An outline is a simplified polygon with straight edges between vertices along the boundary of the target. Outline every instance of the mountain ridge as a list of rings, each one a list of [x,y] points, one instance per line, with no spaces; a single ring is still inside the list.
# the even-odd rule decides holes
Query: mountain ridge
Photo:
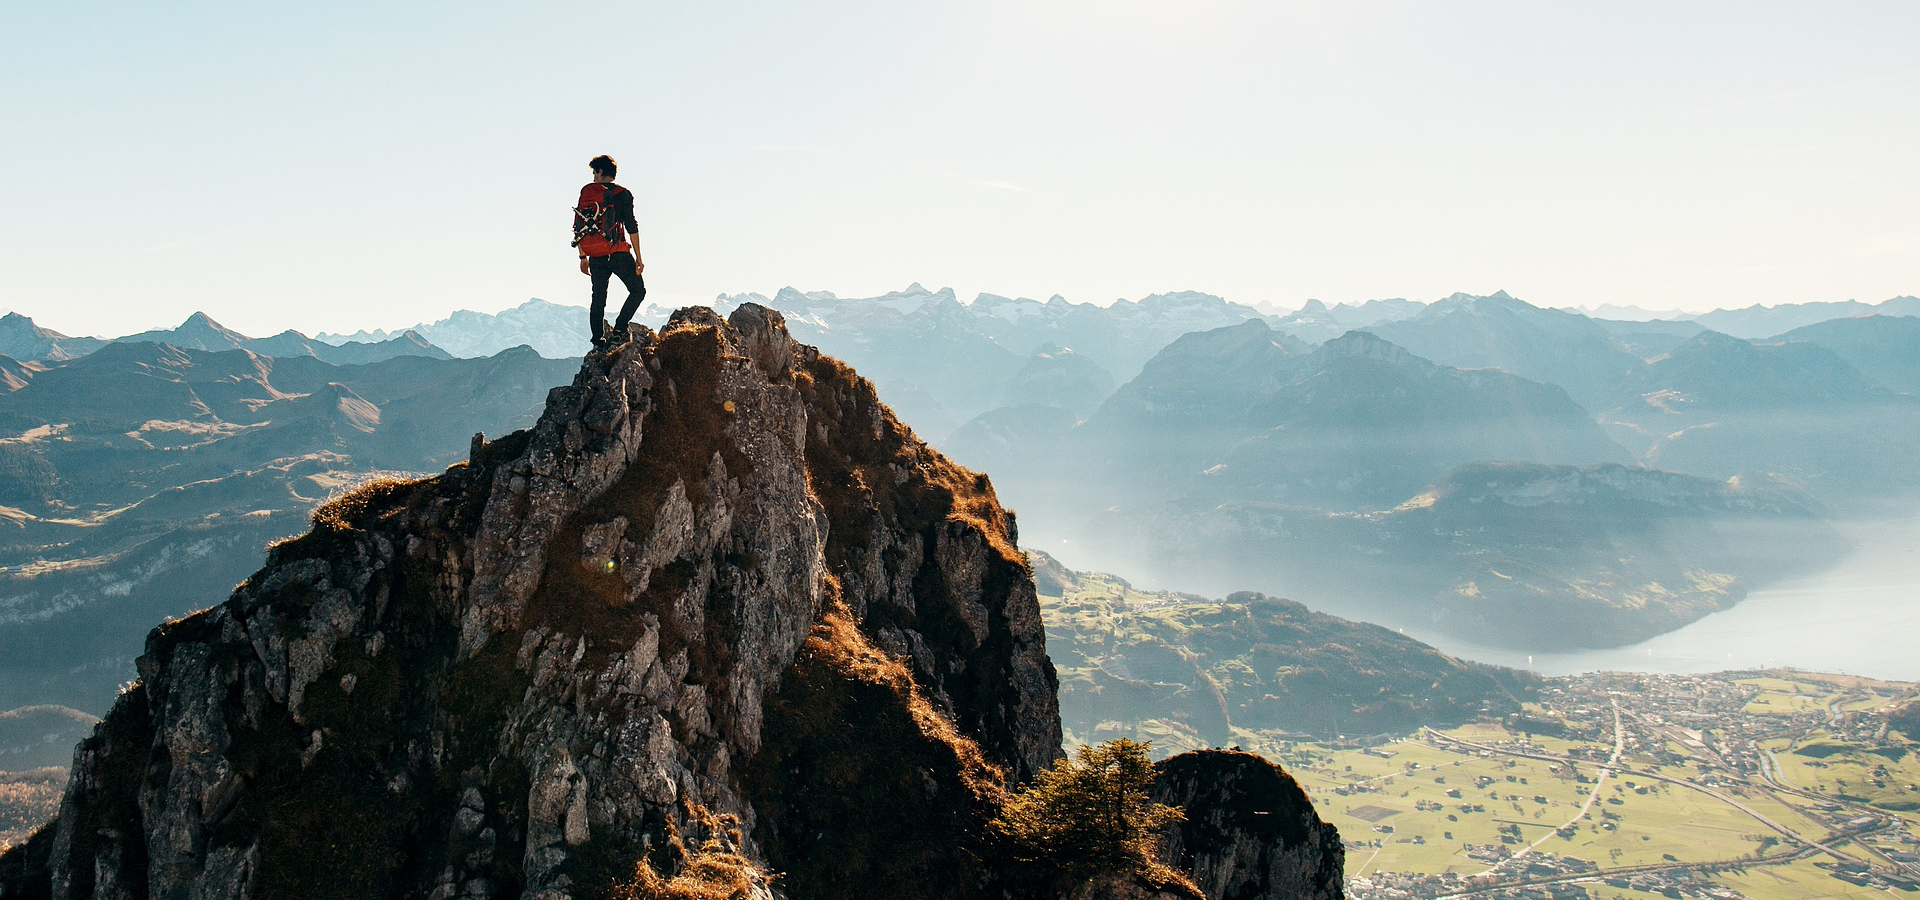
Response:
[[[368,478],[439,470],[461,456],[474,427],[502,433],[530,423],[551,383],[577,368],[572,362],[545,360],[530,351],[469,360],[398,357],[365,365],[335,366],[310,357],[275,359],[244,350],[204,351],[153,343],[112,344],[96,353],[39,366],[28,385],[0,395],[0,505],[7,507],[0,552],[0,708],[41,703],[102,710],[132,673],[131,661],[152,621],[186,614],[256,569],[261,546],[299,530],[316,503]]]
[[[196,312],[174,329],[155,329],[113,339],[67,337],[34,324],[31,319],[14,312],[0,318],[0,354],[23,360],[62,362],[85,356],[116,344],[152,343],[206,351],[244,350],[272,357],[315,357],[334,365],[361,364],[407,355],[446,359],[452,355],[428,342],[417,331],[407,330],[374,342],[345,342],[336,344],[315,341],[292,329],[264,338],[253,338],[223,327],[204,312]]]
[[[467,461],[430,480],[377,482],[322,506],[309,533],[282,543],[226,603],[155,630],[140,663],[141,677],[81,749],[57,824],[0,860],[0,897],[49,886],[62,895],[574,897],[602,895],[643,861],[669,876],[715,851],[748,861],[752,895],[768,897],[767,871],[790,898],[884,895],[1054,897],[1067,892],[993,846],[984,826],[1006,791],[1060,756],[1058,713],[1031,576],[987,478],[953,465],[906,430],[850,368],[790,339],[775,311],[749,304],[727,318],[693,308],[611,352],[588,357],[530,430],[473,444]],[[1271,814],[1312,824],[1291,840],[1232,829],[1180,854],[1197,871],[1232,870],[1241,856],[1288,859],[1297,871],[1258,895],[1338,897],[1339,844],[1295,794],[1262,793]],[[1202,771],[1239,762],[1195,760]]]

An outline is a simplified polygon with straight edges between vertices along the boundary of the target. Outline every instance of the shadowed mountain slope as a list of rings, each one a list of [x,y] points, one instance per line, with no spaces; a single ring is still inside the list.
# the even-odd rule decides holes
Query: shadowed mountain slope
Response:
[[[44,360],[60,361],[86,355],[107,343],[101,339],[88,337],[71,337],[39,326],[29,317],[13,312],[0,316],[0,354],[21,361]]]
[[[1051,656],[1060,672],[1063,728],[1076,740],[1096,741],[1118,736],[1150,741],[1167,751],[1245,744],[1269,753],[1288,740],[1391,733],[1518,713],[1537,683],[1529,673],[1461,661],[1389,629],[1316,612],[1292,601],[1242,591],[1218,600],[1168,592],[1141,592],[1117,576],[1070,571],[1039,551],[1032,551]]]
[[[1614,436],[1652,466],[1716,478],[1759,472],[1786,478],[1829,500],[1849,506],[1889,499],[1897,504],[1920,489],[1920,476],[1911,464],[1911,447],[1920,446],[1920,398],[1879,387],[1831,350],[1809,343],[1758,344],[1714,332],[1704,332],[1638,371],[1600,418]]]
[[[1266,500],[1339,509],[1397,504],[1452,467],[1481,459],[1566,464],[1627,461],[1630,457],[1562,389],[1495,370],[1461,370],[1436,365],[1369,333],[1354,332],[1326,343],[1307,359],[1294,379],[1254,403],[1243,415],[1248,436],[1229,449],[1196,485],[1195,496]]]
[[[1502,292],[1483,297],[1458,293],[1429,306],[1413,317],[1371,326],[1366,329],[1435,363],[1462,368],[1499,368],[1524,378],[1561,386],[1577,400],[1590,407],[1610,396],[1625,375],[1640,365],[1640,359],[1621,345],[1601,324],[1579,313],[1536,307]]]
[[[1039,348],[1010,379],[1000,398],[1001,407],[1036,405],[1056,407],[1080,416],[1090,413],[1114,391],[1115,385],[1112,375],[1097,363],[1072,349],[1050,344]]]
[[[1791,330],[1768,339],[1767,343],[1803,342],[1820,346],[1834,353],[1880,386],[1909,394],[1920,395],[1920,316],[1869,315],[1828,321]]]
[[[1305,354],[1260,320],[1183,337],[1160,355],[1069,437],[1051,437],[1037,449],[1064,448],[1048,478],[1082,484],[1096,508],[1161,501],[1256,500],[1345,510],[1397,504],[1455,465],[1492,458],[1570,464],[1628,460],[1630,456],[1559,388],[1493,370],[1459,370],[1434,364],[1368,332],[1351,332]],[[1008,469],[1009,484],[1027,485],[1026,473]],[[1009,447],[1000,453],[1013,460],[1021,449]]]

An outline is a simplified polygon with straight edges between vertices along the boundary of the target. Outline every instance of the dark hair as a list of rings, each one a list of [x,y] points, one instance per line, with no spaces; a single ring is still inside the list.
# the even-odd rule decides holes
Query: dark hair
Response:
[[[617,164],[611,156],[603,154],[593,158],[589,164],[596,174],[614,178],[617,172]]]

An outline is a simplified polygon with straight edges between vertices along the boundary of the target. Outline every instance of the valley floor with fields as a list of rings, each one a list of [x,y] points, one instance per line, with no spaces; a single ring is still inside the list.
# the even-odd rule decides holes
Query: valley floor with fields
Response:
[[[1306,787],[1322,817],[1338,826],[1346,841],[1349,892],[1357,900],[1550,898],[1554,900],[1674,897],[1765,900],[1859,897],[1920,891],[1920,743],[1888,727],[1884,711],[1916,697],[1915,684],[1783,670],[1692,676],[1604,673],[1552,680],[1522,718],[1414,733],[1378,743],[1304,742],[1254,748],[1280,760]]]
[[[1548,680],[1518,716],[1357,740],[1282,740],[1271,731],[1232,730],[1245,747],[1281,762],[1306,788],[1322,818],[1336,825],[1346,842],[1349,895],[1357,900],[1650,900],[1657,897],[1721,900],[1806,900],[1920,893],[1920,741],[1889,726],[1885,711],[1920,698],[1920,685],[1784,669],[1700,675],[1602,673]],[[0,848],[23,839],[56,811],[66,771],[50,768],[0,774]],[[1133,726],[1160,754],[1182,748],[1194,735],[1147,721]],[[1105,721],[1101,733],[1128,730]]]

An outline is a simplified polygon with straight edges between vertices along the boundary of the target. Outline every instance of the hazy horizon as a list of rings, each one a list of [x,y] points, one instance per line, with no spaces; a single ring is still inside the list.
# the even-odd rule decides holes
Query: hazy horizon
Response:
[[[612,153],[637,196],[652,297],[671,306],[786,282],[870,297],[909,283],[1096,303],[1183,288],[1279,307],[1503,289],[1542,306],[1706,310],[1854,298],[1867,302],[1919,291],[1920,236],[1909,220],[1920,182],[1908,158],[1920,121],[1896,114],[1920,95],[1920,68],[1902,64],[1920,9],[1903,3],[1543,6],[1518,2],[1336,4],[1001,2],[977,4],[554,8],[442,4],[257,7],[44,6],[14,11],[0,41],[9,167],[0,212],[0,302],[70,334],[121,334],[180,321],[197,309],[244,333],[390,328],[530,298],[585,303],[562,223],[594,153]],[[589,51],[607,75],[583,77]]]
[[[313,337],[318,334],[345,335],[361,332],[395,332],[418,325],[445,321],[459,311],[496,315],[535,301],[585,308],[585,298],[553,298],[533,296],[515,300],[450,307],[439,313],[423,311],[421,317],[405,321],[367,322],[349,327],[323,328],[282,320],[255,331],[239,328],[211,311],[197,308],[181,311],[175,319],[127,320],[111,333],[89,333],[61,328],[62,310],[46,310],[0,305],[0,314],[17,313],[32,319],[36,325],[75,337],[118,338],[147,331],[177,328],[192,315],[204,312],[225,327],[233,328],[250,337],[266,337],[291,329]],[[1490,296],[1504,289],[1451,291],[1430,297],[1381,297],[1339,301],[1311,298],[1286,306],[1240,300],[1198,288],[1146,292],[1099,301],[1064,296],[1069,303],[1090,303],[1103,308],[1122,301],[1138,302],[1151,295],[1193,293],[1213,295],[1229,302],[1259,308],[1270,314],[1284,315],[1301,310],[1316,299],[1328,307],[1354,306],[1377,301],[1409,300],[1429,304],[1457,294]],[[959,302],[972,304],[985,295],[1043,302],[1058,294],[1030,296],[1003,293],[991,290],[963,291],[949,286],[915,282],[872,295],[845,293],[828,288],[785,285],[775,288],[726,291],[720,295],[737,296],[757,293],[769,297],[788,288],[811,294],[825,291],[842,300],[870,299],[904,291],[916,283],[932,294],[951,289]],[[1655,315],[1675,313],[1691,316],[1737,308],[1720,307],[1710,310],[1661,309],[1627,304],[1605,304]],[[665,308],[710,304],[716,297],[667,300],[649,294],[647,305]],[[1880,303],[1910,294],[1871,299],[1857,298],[1799,301],[1776,304],[1753,304],[1769,308],[1797,303]],[[1542,302],[1523,296],[1515,298],[1540,307],[1597,315],[1600,308]]]

